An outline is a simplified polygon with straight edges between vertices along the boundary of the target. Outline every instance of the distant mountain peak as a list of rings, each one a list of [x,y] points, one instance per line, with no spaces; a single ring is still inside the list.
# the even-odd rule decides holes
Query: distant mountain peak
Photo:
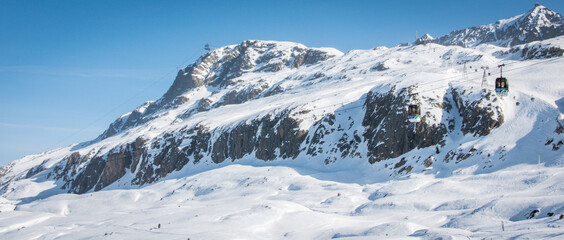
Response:
[[[564,22],[561,15],[536,2],[535,7],[525,13],[510,18],[499,20],[492,24],[477,26],[459,30],[456,30],[433,41],[443,45],[474,46],[485,43],[508,47],[552,38],[564,35]]]
[[[505,19],[505,23],[506,24],[501,24],[504,20],[501,20],[495,23],[499,23],[502,25],[513,24],[519,24],[523,27],[537,27],[553,25],[562,25],[562,17],[559,13],[555,12],[540,4],[536,3],[534,8],[530,10],[523,14],[517,16],[513,18]],[[513,21],[507,21],[511,19]]]
[[[416,45],[425,44],[433,41],[434,39],[431,35],[427,34],[424,35],[416,40],[415,43]]]

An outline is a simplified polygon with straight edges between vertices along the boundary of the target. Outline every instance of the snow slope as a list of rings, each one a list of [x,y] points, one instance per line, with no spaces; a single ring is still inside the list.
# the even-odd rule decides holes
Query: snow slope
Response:
[[[481,163],[504,158],[506,151],[521,157],[522,151],[511,151],[520,140],[524,146],[533,146],[538,149],[529,152],[532,157],[549,150],[544,144],[550,139],[561,140],[553,133],[557,126],[558,112],[556,102],[564,96],[564,89],[559,78],[552,77],[561,75],[562,58],[521,61],[518,53],[508,54],[508,49],[487,45],[471,48],[430,44],[407,47],[379,48],[371,50],[357,50],[314,65],[268,73],[247,73],[237,78],[238,84],[226,89],[215,90],[211,87],[197,87],[183,94],[189,100],[174,108],[159,112],[156,117],[142,125],[131,128],[119,134],[85,146],[79,144],[36,155],[28,156],[5,167],[2,182],[7,183],[12,179],[21,179],[43,170],[53,172],[57,167],[64,168],[71,162],[66,160],[73,152],[83,156],[107,158],[110,154],[139,138],[150,139],[145,151],[149,155],[156,155],[163,151],[156,143],[171,141],[166,138],[172,135],[179,144],[176,148],[183,149],[191,144],[193,136],[181,132],[201,125],[210,130],[210,143],[217,142],[222,132],[229,131],[258,119],[268,118],[284,112],[298,123],[298,131],[308,131],[308,139],[314,137],[320,122],[326,121],[328,114],[335,114],[334,127],[340,126],[344,128],[326,136],[315,148],[326,150],[315,156],[303,151],[294,160],[318,169],[356,168],[365,165],[368,148],[364,140],[358,144],[357,155],[344,157],[331,151],[341,136],[361,135],[366,131],[360,120],[364,117],[367,101],[367,93],[385,93],[393,89],[414,89],[410,98],[422,104],[422,115],[427,115],[425,122],[430,126],[447,125],[451,119],[457,127],[443,137],[442,152],[432,157],[441,161],[449,151],[461,151],[478,150]],[[481,99],[481,66],[489,66],[492,76],[488,76],[489,90],[493,87],[493,81],[499,70],[495,67],[501,63],[505,64],[504,74],[511,82],[511,96],[485,103],[501,108],[505,123],[493,130],[490,136],[479,138],[459,131],[462,120],[456,111],[446,113],[441,106],[444,98],[449,98],[452,91],[465,92],[466,101],[475,102]],[[196,107],[198,101],[206,99],[213,103],[220,103],[227,92],[239,87],[256,84],[259,79],[267,79],[272,89],[284,89],[281,93],[258,97],[239,104],[228,104],[194,113],[187,117],[182,116]],[[217,164],[209,152],[198,164],[188,164],[179,172],[193,173]],[[404,158],[429,157],[436,147],[416,148]],[[368,166],[389,175],[389,166],[399,162],[398,158]],[[562,162],[561,151],[549,152],[552,165]],[[258,158],[252,153],[231,161],[251,161]],[[73,171],[77,172],[89,167],[85,158]],[[496,170],[507,165],[495,161],[490,165]],[[333,164],[327,165],[323,160],[337,156]],[[58,188],[65,184],[64,179],[55,179]],[[123,177],[133,179],[137,173],[133,171]],[[463,78],[464,62],[467,68],[467,79]],[[564,38],[558,38],[550,43],[563,42]],[[418,163],[414,170],[426,168]],[[457,168],[451,163],[443,163],[450,168]],[[301,149],[312,146],[302,143]],[[487,160],[488,153],[495,156]],[[284,161],[280,156],[274,161]],[[469,165],[475,162],[466,161]]]
[[[62,194],[25,204],[19,204],[14,211],[1,211],[0,216],[0,233],[4,239],[201,239],[437,239],[557,239],[564,237],[563,220],[558,219],[564,210],[564,189],[561,184],[564,174],[563,167],[533,168],[527,165],[519,165],[492,173],[473,175],[471,169],[462,169],[453,176],[444,179],[433,174],[415,173],[400,179],[380,183],[364,184],[322,180],[319,173],[311,174],[300,168],[230,165],[187,177],[168,180],[138,189],[101,191],[82,195]],[[1,200],[3,209],[13,206],[13,202]],[[346,177],[350,180],[358,177],[351,171]],[[531,216],[535,209],[539,211]]]
[[[397,239],[535,239],[564,237],[559,217],[564,213],[563,182],[564,144],[562,67],[564,63],[561,50],[563,36],[509,47],[482,44],[468,48],[430,43],[415,45],[352,51],[344,54],[329,48],[312,49],[296,43],[268,41],[249,41],[217,49],[204,55],[195,63],[181,70],[168,92],[160,100],[148,102],[117,120],[98,139],[19,159],[0,169],[0,237],[8,239],[144,238],[199,239],[251,238],[266,239],[388,238]],[[507,96],[498,96],[493,89],[494,80],[500,73],[499,64],[505,64],[502,75],[509,80],[510,91]],[[416,124],[407,123],[406,107],[410,104],[420,105],[422,121]],[[481,85],[485,66],[486,86]]]
[[[468,81],[462,80],[463,62],[474,69],[482,65],[494,66],[503,61],[506,65],[503,75],[510,79],[511,93],[494,104],[503,109],[504,123],[486,136],[479,137],[456,130],[448,134],[439,154],[434,147],[415,149],[397,158],[371,164],[362,157],[336,161],[327,165],[303,153],[293,160],[258,161],[250,154],[233,164],[230,160],[217,164],[207,160],[171,173],[156,183],[140,186],[132,185],[133,174],[129,173],[101,191],[79,195],[64,193],[61,180],[49,179],[47,171],[6,183],[0,203],[0,236],[7,239],[75,239],[79,238],[138,239],[223,239],[227,238],[254,239],[326,239],[331,238],[364,239],[384,238],[395,239],[557,239],[564,236],[560,214],[564,214],[563,151],[553,149],[563,136],[554,131],[563,120],[557,105],[564,95],[564,88],[559,77],[564,62],[561,58],[521,61],[517,55],[498,54],[501,48],[491,46],[469,49],[431,45],[353,51],[324,63],[291,72],[295,76],[306,73],[307,82],[294,78],[281,78],[277,83],[286,89],[285,93],[198,113],[191,119],[175,121],[173,117],[154,120],[149,126],[137,127],[77,151],[100,151],[141,136],[158,136],[158,132],[173,132],[188,125],[204,122],[212,128],[226,128],[278,109],[301,105],[293,111],[312,110],[297,116],[303,120],[299,128],[308,129],[329,112],[335,113],[337,124],[348,125],[349,116],[362,116],[365,93],[369,91],[390,90],[390,83],[406,87],[414,85],[422,98],[439,99],[448,91],[465,90],[467,99],[480,98],[482,71],[468,71]],[[11,173],[25,173],[42,163],[46,169],[55,164],[75,146],[21,159],[12,164]],[[398,172],[397,166],[402,164],[402,158],[415,167],[407,173]],[[423,112],[440,111],[432,107],[432,101],[424,101]],[[210,96],[205,87],[189,93],[195,95]],[[381,64],[389,69],[382,71],[364,71]],[[451,152],[459,152],[468,159],[449,158]],[[316,72],[323,72],[332,77],[312,79]],[[492,76],[488,77],[490,88],[497,71],[492,67]],[[340,81],[340,73],[349,75],[345,81]],[[9,172],[4,177],[19,178]],[[356,122],[350,129],[362,127]],[[429,159],[433,163],[428,166],[423,162]],[[479,61],[468,61],[480,55]],[[439,124],[442,119],[429,120]],[[463,124],[457,119],[455,125]]]

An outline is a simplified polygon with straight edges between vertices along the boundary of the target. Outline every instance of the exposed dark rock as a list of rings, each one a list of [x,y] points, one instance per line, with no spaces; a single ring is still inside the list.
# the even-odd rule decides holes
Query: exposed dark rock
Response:
[[[421,37],[417,39],[416,38],[415,45],[425,45],[425,44],[433,42],[434,38],[430,35],[428,34],[426,34]]]
[[[453,160],[456,160],[455,163],[459,163],[462,161],[467,159],[474,154],[475,150],[470,149],[468,152],[464,152],[464,149],[455,149],[450,151],[445,155],[444,162],[446,162],[447,163]]]
[[[535,217],[537,214],[538,213],[540,212],[540,209],[535,209],[529,213],[527,217],[527,219],[531,219]]]
[[[267,90],[263,93],[263,96],[266,97],[278,94],[283,92],[284,90],[284,88],[279,85],[275,85],[275,87],[273,87]]]
[[[541,5],[535,5],[535,7],[526,13],[517,18],[507,21],[499,21],[493,24],[471,27],[466,29],[456,30],[450,33],[432,41],[444,45],[456,45],[464,47],[468,45],[478,45],[484,43],[498,44],[504,46],[514,46],[552,38],[564,35],[564,22],[561,15]]]
[[[2,182],[3,177],[11,170],[14,164],[14,162],[12,162],[8,164],[1,167],[0,168],[0,185],[5,183],[4,182],[3,180]]]
[[[335,114],[328,114],[319,121],[314,125],[315,129],[311,138],[312,139],[305,142],[309,145],[308,147],[307,154],[312,156],[316,156],[324,152],[324,150],[321,145],[325,144],[324,137],[332,132],[328,130],[328,126],[333,126],[335,119]]]
[[[294,158],[298,156],[300,152],[299,146],[305,139],[307,131],[299,130],[299,123],[295,120],[289,117],[287,112],[274,117],[267,116],[259,120],[255,120],[248,124],[238,125],[230,131],[222,132],[218,139],[213,144],[211,155],[213,162],[218,163],[222,162],[229,158],[233,161],[241,158],[248,154],[255,152],[255,157],[262,160],[272,160],[278,158]]]
[[[55,179],[61,179],[66,182],[63,188],[67,188],[72,176],[77,174],[79,165],[82,162],[89,160],[87,156],[82,157],[78,152],[74,152],[67,156],[55,166],[53,172]],[[51,177],[50,175],[47,177]]]
[[[152,164],[149,165],[148,158],[142,158],[142,162],[140,164],[141,168],[137,170],[136,177],[132,180],[132,184],[140,185],[153,182],[161,178],[174,171],[180,171],[191,159],[195,163],[199,162],[208,151],[208,146],[211,135],[208,129],[203,126],[199,125],[194,128],[180,131],[180,138],[172,134],[166,134],[160,139],[163,141],[162,148],[158,147],[160,143],[158,140],[155,141],[150,151],[154,151],[158,152],[152,157]],[[181,146],[182,143],[188,143],[187,145]],[[132,168],[132,173],[134,172]]]
[[[247,40],[238,45],[222,47],[204,54],[194,63],[180,70],[177,75],[172,85],[168,90],[158,101],[146,103],[129,114],[119,118],[111,124],[107,130],[97,138],[105,139],[125,130],[145,123],[153,119],[155,113],[176,107],[189,100],[181,95],[192,89],[205,86],[222,87],[237,84],[236,79],[246,72],[275,72],[285,68],[298,68],[304,65],[314,64],[334,57],[334,55],[322,50],[306,48],[298,45],[285,51],[277,49],[282,43],[251,40]],[[228,94],[220,105],[241,103],[255,97],[269,87],[263,84],[257,87],[243,91],[235,91]],[[209,106],[206,106],[205,102],[199,102],[198,111],[207,110]],[[182,116],[187,117],[195,113],[191,110]]]
[[[106,162],[101,176],[99,181],[94,190],[98,191],[99,190],[111,184],[125,175],[127,167],[131,169],[131,172],[135,172],[137,165],[143,157],[146,157],[146,152],[144,148],[145,140],[141,138],[137,138],[135,142],[128,144],[124,148],[120,148],[118,152],[110,152],[107,156]]]
[[[296,55],[292,55],[294,56],[294,60],[292,64],[292,68],[298,68],[304,65],[308,65],[317,63],[331,58],[334,57],[334,56],[322,51],[312,49],[308,49],[304,54],[299,48],[295,48],[295,50],[297,50],[302,53]]]
[[[104,159],[100,157],[95,157],[89,161],[87,165],[83,170],[78,173],[74,179],[68,182],[64,186],[65,188],[70,186],[69,192],[78,193],[84,193],[92,189],[97,183],[100,178],[106,163]]]
[[[234,90],[224,95],[222,101],[215,104],[214,104],[213,108],[215,108],[223,105],[234,104],[239,104],[247,101],[256,97],[260,94],[266,89],[268,88],[268,85],[264,84],[266,85],[262,85],[252,88],[240,90]]]
[[[180,148],[180,145],[183,139],[181,138],[177,138],[170,133],[164,135],[163,139],[165,142],[163,148],[157,153],[153,159],[153,165],[157,167],[154,170],[155,175],[160,178],[171,172],[175,170],[180,170],[185,164],[189,162],[189,158],[184,154]]]
[[[561,139],[558,143],[553,143],[553,145],[552,150],[555,151],[559,150],[560,148],[564,143]]]
[[[144,155],[143,145],[145,141],[139,137],[135,142],[114,149],[105,156],[97,156],[91,157],[90,154],[82,156],[77,152],[74,152],[54,167],[52,175],[47,176],[56,179],[62,179],[65,183],[62,189],[68,189],[69,192],[78,193],[83,193],[92,190],[99,190],[111,184],[125,175],[126,169],[131,167],[132,163],[137,164]],[[85,167],[80,166],[84,163],[86,163]]]
[[[289,117],[288,112],[286,112],[273,119],[268,116],[262,119],[260,135],[256,145],[256,158],[263,160],[272,160],[277,157],[284,158],[294,158],[298,156],[300,152],[299,146],[305,139],[307,132],[299,129],[299,122],[296,120]],[[276,152],[278,148],[278,157]]]
[[[355,132],[352,138],[346,133],[344,133],[337,143],[337,147],[340,152],[341,152],[341,158],[344,158],[348,156],[353,157],[356,152],[357,149],[360,142],[361,141],[359,136]]]
[[[147,102],[143,104],[145,105],[140,106],[130,113],[123,116],[119,118],[112,123],[110,125],[107,130],[105,130],[97,139],[104,139],[112,136],[126,129],[145,123],[152,119],[153,119],[149,114],[157,110],[158,106],[155,102]]]
[[[564,133],[564,127],[560,122],[559,120],[556,120],[557,124],[557,128],[555,129],[555,133],[560,134]]]
[[[378,71],[384,71],[389,69],[390,68],[386,66],[385,63],[378,63],[378,64],[370,69]]]
[[[133,144],[129,145],[132,147],[132,152],[133,152],[132,156],[131,173],[135,172],[140,161],[144,156],[145,158],[147,154],[144,148],[144,144],[148,141],[140,137],[138,137]]]
[[[430,156],[430,157],[426,159],[423,163],[425,167],[429,167],[433,164],[434,160],[434,157]]]
[[[404,172],[407,174],[410,172],[412,172],[410,171],[414,168],[413,167],[409,165],[404,167],[398,171],[398,174],[400,174]]]
[[[44,161],[43,163],[30,169],[27,173],[25,177],[25,178],[29,178],[34,176],[39,173],[47,169],[46,168],[45,166],[44,166],[47,161]]]
[[[552,47],[545,48],[534,46],[530,47],[524,47],[522,50],[521,57],[524,59],[542,59],[556,57],[560,57],[564,55],[564,49],[557,47],[552,46]]]
[[[504,121],[503,113],[499,106],[493,106],[490,102],[495,102],[499,100],[496,94],[489,90],[476,90],[460,88],[452,88],[451,91],[453,99],[462,119],[462,124],[461,131],[465,134],[471,133],[475,136],[483,136],[489,134],[493,129],[502,125]]]
[[[123,176],[126,172],[125,168],[130,167],[132,161],[132,157],[130,154],[126,154],[125,151],[120,151],[120,152],[108,154],[103,171],[100,177],[100,180],[96,186],[94,190],[98,191],[99,190],[109,185]],[[96,173],[91,174],[95,175]]]
[[[113,149],[105,156],[96,156],[92,158],[88,156],[81,156],[77,151],[67,157],[64,165],[57,166],[54,171],[56,179],[63,179],[66,183],[63,187],[74,193],[82,193],[92,190],[97,191],[113,183],[125,175],[128,168],[136,176],[130,183],[140,185],[153,182],[174,171],[180,171],[191,159],[195,164],[208,154],[214,163],[219,163],[229,158],[234,161],[254,152],[257,158],[263,160],[272,160],[276,158],[294,158],[298,156],[301,150],[299,146],[305,139],[307,131],[299,130],[299,122],[289,117],[288,112],[284,112],[274,117],[269,116],[253,121],[249,124],[241,124],[228,131],[222,131],[216,141],[212,143],[210,131],[201,125],[192,129],[182,130],[179,135],[169,133],[154,141],[149,150],[145,140],[138,138],[135,142]],[[80,164],[87,161],[86,167],[80,168]],[[155,151],[155,154],[148,154],[149,151]]]
[[[396,169],[404,165],[406,164],[404,163],[408,163],[407,162],[405,158],[402,158],[399,162],[394,165],[394,169]]]
[[[426,121],[427,116],[422,116],[421,122],[416,124],[408,122],[406,106],[408,105],[407,98],[409,91],[405,89],[400,90],[396,95],[394,88],[387,93],[376,93],[370,92],[367,97],[365,103],[366,111],[362,125],[367,128],[364,134],[363,134],[368,146],[368,154],[369,162],[373,163],[387,159],[394,158],[410,151],[415,148],[422,148],[438,144],[442,141],[443,136],[446,132],[446,128],[443,124],[437,125],[429,125]]]

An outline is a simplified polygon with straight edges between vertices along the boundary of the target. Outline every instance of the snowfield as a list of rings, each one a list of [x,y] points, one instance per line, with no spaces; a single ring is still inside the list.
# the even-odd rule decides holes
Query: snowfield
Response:
[[[22,158],[0,168],[0,239],[403,239],[564,239],[564,57],[564,36],[510,47],[483,44],[466,48],[436,44],[402,45],[341,53],[333,48],[316,48],[317,52],[297,43],[252,40],[210,51],[194,64],[182,69],[168,92],[160,100],[147,102],[116,120],[98,139]],[[494,90],[494,79],[500,75],[499,64],[505,64],[502,75],[508,79],[508,96],[498,96]],[[421,105],[420,125],[408,125],[406,109],[411,104]],[[317,56],[322,60],[305,64]],[[486,86],[482,85],[482,76],[486,76]]]
[[[81,195],[62,194],[15,206],[16,202],[1,198],[0,231],[3,239],[329,239],[558,239],[564,238],[563,220],[558,220],[564,211],[564,168],[524,165],[519,165],[492,173],[473,175],[473,169],[461,169],[448,178],[438,177],[434,174],[416,173],[397,180],[365,184],[355,171],[342,172],[338,177],[331,173],[312,173],[299,167],[231,165],[186,177],[168,180],[136,189],[100,191]],[[334,178],[347,178],[351,183],[345,183]]]
[[[175,117],[195,103],[190,101],[145,125],[134,128],[81,149],[76,145],[26,157],[11,163],[0,201],[0,239],[323,239],[564,239],[563,220],[559,219],[564,213],[564,154],[552,146],[562,138],[555,130],[562,121],[563,114],[559,112],[564,93],[561,75],[564,62],[562,58],[521,61],[514,55],[504,55],[499,60],[493,56],[503,48],[484,45],[471,49],[430,45],[353,51],[322,63],[297,70],[286,70],[270,75],[271,79],[285,89],[285,93],[240,104],[228,105],[197,114],[185,121]],[[253,119],[278,109],[311,110],[295,117],[302,120],[299,128],[307,129],[329,112],[335,113],[337,124],[361,129],[360,123],[350,124],[350,117],[362,120],[364,100],[368,91],[388,91],[393,83],[398,88],[416,85],[418,97],[431,100],[423,101],[422,112],[441,117],[441,110],[432,106],[432,99],[441,99],[449,89],[463,89],[470,100],[481,97],[481,71],[468,70],[468,80],[462,80],[463,61],[483,56],[467,66],[496,65],[502,62],[507,64],[504,74],[510,81],[510,95],[494,103],[503,109],[505,123],[484,137],[465,135],[457,130],[447,136],[442,147],[468,153],[470,157],[464,161],[447,161],[447,151],[435,153],[435,147],[417,148],[397,158],[371,164],[363,157],[346,159],[327,165],[304,154],[295,159],[263,161],[247,155],[234,163],[228,160],[217,165],[207,158],[197,164],[189,163],[182,170],[173,172],[154,184],[138,186],[130,184],[134,176],[130,172],[103,190],[79,195],[66,193],[61,187],[63,182],[50,179],[46,170],[30,178],[25,177],[29,170],[41,164],[48,169],[76,149],[86,154],[93,151],[101,152],[140,136],[151,137],[203,122],[212,127],[228,128],[248,119]],[[398,172],[393,166],[401,165],[404,158],[419,164],[407,173]],[[192,100],[211,95],[207,88],[201,88],[186,93]],[[317,72],[324,72],[332,78],[308,79]],[[499,70],[490,68],[492,75],[488,77],[490,87]],[[281,77],[308,72],[305,79]],[[258,78],[251,73],[241,78],[251,83]],[[381,64],[389,71],[365,71]],[[431,167],[424,166],[423,162],[429,155],[434,163]],[[338,72],[347,72],[348,78],[340,80]],[[564,42],[562,37],[549,42],[556,45]],[[341,69],[323,68],[337,64]],[[328,148],[339,139],[326,142]],[[361,146],[358,151],[366,153],[366,146]],[[428,119],[440,123],[442,119]]]

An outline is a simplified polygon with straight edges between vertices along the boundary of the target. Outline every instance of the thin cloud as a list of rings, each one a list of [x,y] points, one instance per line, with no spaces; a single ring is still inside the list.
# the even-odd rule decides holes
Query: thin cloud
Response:
[[[39,66],[0,66],[0,72],[24,73],[71,77],[90,78],[115,78],[132,79],[153,80],[157,78],[158,73],[156,70],[138,69],[73,69],[55,68]]]
[[[91,129],[85,128],[87,129],[74,128],[56,127],[50,126],[32,125],[26,124],[22,124],[6,123],[0,122],[0,127],[14,128],[33,129],[49,131],[59,131],[74,132],[81,131],[94,132],[98,132],[102,130],[100,129]]]

